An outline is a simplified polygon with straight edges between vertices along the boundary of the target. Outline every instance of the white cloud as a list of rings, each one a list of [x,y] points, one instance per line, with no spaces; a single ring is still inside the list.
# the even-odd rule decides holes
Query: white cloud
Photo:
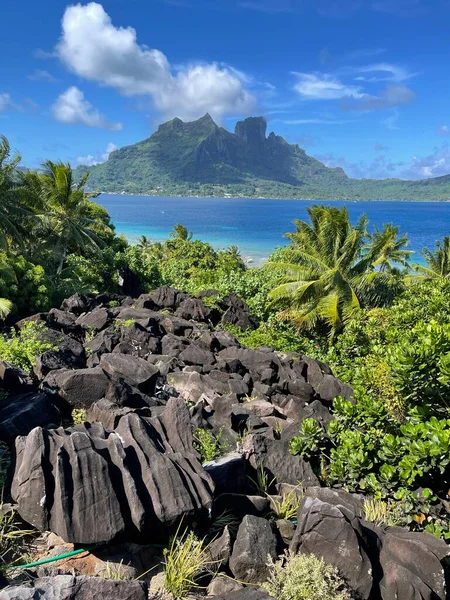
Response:
[[[243,88],[243,82],[237,72],[217,64],[190,64],[176,71],[170,64],[166,56],[159,50],[138,44],[135,30],[130,27],[117,27],[112,24],[111,19],[100,4],[92,2],[84,6],[79,4],[66,9],[62,22],[62,35],[55,51],[61,60],[71,71],[84,78],[112,87],[124,96],[143,95],[151,96],[156,109],[166,117],[196,118],[209,111],[214,118],[220,120],[225,114],[250,112],[255,103],[253,96]]]
[[[84,97],[83,92],[75,86],[71,86],[57,98],[52,107],[52,113],[54,118],[61,122],[69,124],[82,124],[91,127],[103,128],[113,130],[122,130],[122,124],[108,122],[104,116],[88,101]]]
[[[450,148],[448,144],[444,144],[440,148],[436,148],[430,155],[423,157],[418,157],[414,156],[409,166],[401,172],[401,177],[412,179],[420,179],[424,178],[437,177],[450,174]]]
[[[56,78],[51,75],[48,71],[39,69],[35,69],[33,73],[34,74],[29,75],[28,78],[29,79],[33,81],[56,82]]]
[[[104,151],[94,156],[89,154],[86,156],[81,156],[77,157],[76,162],[79,165],[93,166],[107,161],[109,157],[110,153],[117,149],[117,146],[111,142],[107,144],[107,145]]]
[[[377,155],[371,162],[362,161],[352,162],[342,157],[337,156],[332,153],[322,155],[316,153],[315,157],[329,167],[342,167],[348,176],[360,179],[367,178],[382,179],[395,177],[395,174],[404,163],[392,161],[382,154]]]
[[[359,86],[346,85],[332,75],[323,73],[306,73],[294,72],[297,81],[294,87],[298,94],[304,98],[314,100],[331,100],[349,97],[358,99],[364,97]]]
[[[23,99],[21,103],[16,103],[8,93],[0,93],[0,113],[5,112],[14,112],[35,113],[39,111],[39,107],[32,99],[28,98]]]
[[[0,93],[0,112],[4,112],[14,106],[10,95],[6,93]]]
[[[416,73],[409,73],[407,70],[400,66],[387,63],[379,63],[370,65],[357,68],[354,70],[359,73],[371,73],[375,74],[371,76],[362,76],[356,77],[356,80],[370,82],[382,82],[386,81],[401,82],[414,77],[418,74]]]
[[[443,126],[439,127],[438,132],[439,135],[448,135],[450,134],[450,130],[449,126],[445,125],[441,125]]]
[[[340,120],[328,119],[313,118],[309,119],[303,119],[281,120],[283,124],[291,125],[312,124],[337,125],[346,124],[354,121],[349,120]]]
[[[365,94],[359,99],[348,98],[344,98],[341,104],[341,109],[345,111],[364,111],[381,110],[398,106],[408,105],[414,102],[416,98],[416,94],[412,90],[405,86],[401,85],[392,85],[387,87],[377,96]]]
[[[397,130],[401,128],[398,125],[400,114],[398,110],[399,109],[394,108],[389,116],[381,120],[381,124],[385,125],[388,129],[393,130]]]
[[[375,11],[382,12],[402,17],[410,17],[419,15],[426,11],[426,6],[422,4],[422,0],[380,0],[372,2],[372,9]]]

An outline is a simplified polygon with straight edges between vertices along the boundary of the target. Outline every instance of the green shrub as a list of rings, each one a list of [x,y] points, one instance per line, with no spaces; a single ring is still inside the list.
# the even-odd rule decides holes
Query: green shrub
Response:
[[[302,420],[299,431],[299,435],[292,438],[289,445],[289,450],[291,454],[296,455],[298,454],[310,458],[325,449],[325,444],[326,434],[324,430],[314,418],[307,418]]]
[[[197,428],[194,434],[194,448],[200,453],[202,463],[214,460],[226,452],[228,445],[221,440],[222,434],[222,429],[221,427],[215,435],[211,430],[206,430],[202,428]]]
[[[44,311],[49,309],[52,303],[52,289],[48,278],[42,266],[34,264],[21,255],[6,254],[5,252],[0,252],[0,283],[1,295],[7,298],[12,302],[19,314],[26,315],[40,311]]]
[[[15,365],[30,373],[32,373],[36,358],[46,351],[58,349],[54,344],[41,338],[46,330],[45,324],[37,322],[30,321],[23,326],[18,333],[12,328],[9,337],[5,335],[0,335],[0,359]]]
[[[270,559],[271,574],[267,582],[263,583],[263,587],[270,595],[279,600],[353,600],[350,592],[344,581],[339,575],[336,569],[313,555],[295,554],[286,554],[286,556],[275,563]]]

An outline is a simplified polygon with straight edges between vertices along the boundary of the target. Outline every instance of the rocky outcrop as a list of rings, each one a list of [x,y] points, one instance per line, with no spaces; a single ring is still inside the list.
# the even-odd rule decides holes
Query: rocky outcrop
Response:
[[[54,577],[45,577],[35,580],[28,584],[14,585],[7,587],[0,592],[1,600],[37,600],[41,598],[53,600],[147,600],[148,595],[146,583],[125,581],[108,579],[100,577],[91,577],[67,575],[58,575]]]
[[[85,544],[110,541],[120,535],[131,538],[138,533],[145,533],[148,539],[155,539],[169,526],[211,507],[213,487],[211,479],[201,467],[193,451],[188,411],[181,401],[172,398],[160,417],[145,419],[131,413],[121,419],[115,432],[108,432],[98,423],[80,425],[68,430],[61,429],[47,430],[37,427],[26,437],[19,437],[16,442],[16,466],[12,490],[12,494],[22,518],[42,531],[51,530],[69,542]]]
[[[220,321],[244,328],[257,326],[246,305],[233,294],[221,301],[214,290],[200,298],[165,286],[134,300],[127,297],[73,295],[60,308],[30,318],[48,325],[41,335],[55,347],[38,358],[32,377],[12,365],[0,362],[0,439],[14,448],[11,495],[23,520],[41,530],[57,533],[67,544],[107,544],[104,559],[124,542],[165,545],[179,527],[195,523],[199,537],[210,536],[209,556],[220,571],[217,577],[201,574],[201,585],[219,600],[265,600],[271,597],[255,587],[268,577],[268,555],[274,559],[286,550],[316,555],[337,568],[359,600],[444,600],[446,592],[443,567],[448,559],[448,546],[433,537],[396,528],[379,528],[364,520],[364,496],[320,486],[317,462],[289,454],[289,443],[304,418],[313,417],[326,426],[332,418],[331,404],[337,395],[352,399],[352,389],[335,378],[327,365],[300,354],[277,352],[270,348],[246,349],[229,332],[217,330]],[[77,576],[39,578],[32,584],[7,588],[8,598],[110,598],[140,598],[143,587],[126,588],[124,583]],[[301,484],[303,498],[295,521],[274,516],[275,502]],[[198,426],[211,435],[208,453],[219,448],[223,456],[201,464],[191,435]],[[72,409],[85,409],[83,424],[68,426]],[[241,584],[219,575],[231,572]],[[120,552],[112,555],[115,564],[121,565]],[[35,575],[55,575],[56,571],[48,570]],[[214,309],[205,298],[215,296]]]

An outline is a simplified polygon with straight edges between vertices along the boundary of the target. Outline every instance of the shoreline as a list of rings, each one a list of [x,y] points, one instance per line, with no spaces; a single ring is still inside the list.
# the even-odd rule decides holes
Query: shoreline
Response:
[[[369,202],[390,202],[421,203],[431,204],[434,203],[440,204],[445,203],[449,203],[450,199],[436,200],[393,199],[360,199],[356,200],[341,198],[326,199],[322,198],[303,198],[281,197],[266,197],[244,196],[217,196],[162,194],[117,192],[108,192],[100,191],[96,197],[103,195],[120,196],[146,197],[165,198],[178,198],[195,199],[218,200],[278,200],[289,201],[312,202],[346,202],[350,203]]]

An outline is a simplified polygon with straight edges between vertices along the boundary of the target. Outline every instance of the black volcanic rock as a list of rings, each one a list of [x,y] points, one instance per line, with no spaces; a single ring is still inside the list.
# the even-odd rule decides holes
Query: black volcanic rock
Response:
[[[112,541],[118,535],[134,539],[137,532],[144,533],[149,541],[156,538],[168,527],[210,508],[212,503],[213,482],[201,466],[193,450],[189,414],[184,402],[171,398],[160,417],[142,418],[135,414],[126,414],[121,418],[115,431],[110,433],[99,423],[86,423],[70,429],[47,430],[37,427],[26,436],[16,439],[16,462],[11,493],[24,520],[42,531],[51,530],[68,542],[86,544]]]

